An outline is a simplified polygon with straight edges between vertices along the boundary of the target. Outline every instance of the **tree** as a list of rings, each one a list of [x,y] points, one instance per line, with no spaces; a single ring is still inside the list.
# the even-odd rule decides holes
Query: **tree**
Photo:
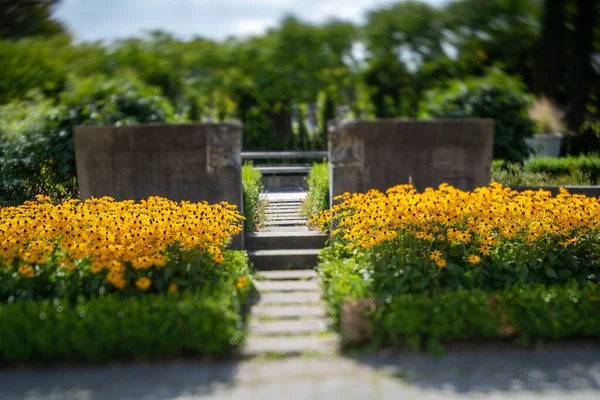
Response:
[[[60,0],[2,0],[0,3],[0,38],[20,38],[32,36],[47,36],[66,33],[66,29],[62,24],[51,17],[52,12]]]
[[[565,0],[545,0],[544,4],[543,21],[540,45],[540,54],[538,64],[536,70],[538,79],[537,86],[537,92],[545,96],[555,102],[559,101],[559,96],[560,84],[562,81],[564,54],[565,49],[564,45],[565,25]]]

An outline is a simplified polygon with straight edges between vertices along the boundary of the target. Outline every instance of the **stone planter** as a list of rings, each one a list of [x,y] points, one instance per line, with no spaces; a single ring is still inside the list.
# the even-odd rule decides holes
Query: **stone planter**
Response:
[[[559,157],[561,144],[562,140],[562,135],[560,134],[550,133],[552,134],[537,134],[530,138],[525,139],[525,142],[535,151],[533,155],[536,157]]]

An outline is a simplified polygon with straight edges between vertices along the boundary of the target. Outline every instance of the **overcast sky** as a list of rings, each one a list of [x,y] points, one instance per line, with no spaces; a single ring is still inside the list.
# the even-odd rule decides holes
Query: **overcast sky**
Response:
[[[185,39],[195,36],[217,39],[223,39],[232,35],[244,35],[259,34],[274,26],[287,14],[292,14],[306,21],[321,22],[333,17],[362,23],[366,11],[395,2],[394,0],[63,0],[57,10],[56,16],[67,24],[70,31],[80,40],[88,41],[138,36],[146,30],[162,29]],[[432,4],[438,5],[446,0],[424,0]]]

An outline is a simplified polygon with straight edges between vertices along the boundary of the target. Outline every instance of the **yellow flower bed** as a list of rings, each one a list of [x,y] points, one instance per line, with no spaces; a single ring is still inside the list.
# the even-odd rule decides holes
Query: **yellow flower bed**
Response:
[[[457,245],[468,245],[482,256],[489,255],[494,246],[502,239],[517,239],[531,245],[548,236],[558,238],[563,246],[576,244],[580,237],[600,228],[600,199],[578,195],[571,195],[564,189],[554,198],[549,191],[527,191],[520,193],[493,182],[489,187],[479,188],[472,192],[464,192],[443,183],[437,191],[429,188],[422,193],[417,193],[412,185],[399,185],[388,190],[385,194],[375,190],[365,193],[345,194],[335,199],[343,201],[311,221],[322,225],[331,223],[332,217],[338,225],[333,234],[340,234],[348,243],[348,248],[370,248],[397,237],[401,231],[406,231],[416,238],[434,242],[445,242]],[[470,261],[476,264],[480,257],[474,254]]]
[[[331,227],[336,243],[343,245],[346,253],[373,255],[361,264],[378,265],[374,272],[380,271],[384,276],[407,280],[407,287],[459,287],[463,285],[502,287],[501,283],[532,282],[562,282],[572,278],[598,280],[600,264],[600,199],[570,194],[564,189],[554,198],[549,191],[528,191],[520,193],[493,182],[489,187],[483,187],[467,193],[443,183],[437,190],[430,189],[418,194],[411,185],[396,186],[384,193],[374,190],[364,193],[347,193],[337,198],[340,202],[311,222]],[[450,275],[440,272],[451,268]]]
[[[104,279],[113,287],[120,290],[129,285],[144,291],[150,289],[151,281],[143,272],[152,269],[159,269],[165,266],[169,260],[169,252],[174,247],[183,252],[192,250],[209,255],[214,263],[222,263],[224,246],[228,243],[233,235],[240,233],[242,217],[235,207],[224,202],[212,205],[205,203],[175,202],[155,196],[139,202],[129,201],[115,201],[109,197],[84,201],[72,200],[56,205],[51,204],[47,198],[41,196],[34,202],[28,202],[20,206],[0,208],[0,265],[4,270],[4,276],[19,280],[54,274],[54,279],[66,279],[74,275],[89,275]],[[133,271],[136,278],[130,281],[125,278]],[[178,286],[174,283],[169,286],[169,291],[176,291]]]

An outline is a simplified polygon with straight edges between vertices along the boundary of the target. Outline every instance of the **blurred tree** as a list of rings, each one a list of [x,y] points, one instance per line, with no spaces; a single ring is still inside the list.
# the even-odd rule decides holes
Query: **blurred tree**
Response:
[[[577,0],[577,13],[575,19],[575,25],[574,38],[572,46],[571,67],[567,90],[567,100],[568,104],[567,121],[569,129],[574,132],[578,132],[583,122],[585,109],[589,96],[588,88],[590,81],[592,70],[591,64],[594,47],[594,23],[597,11],[598,0]]]
[[[565,0],[545,0],[544,4],[543,21],[540,43],[539,61],[536,69],[537,77],[537,92],[545,96],[555,102],[558,102],[560,86],[562,79],[565,45],[564,47],[565,25]]]
[[[52,12],[60,0],[2,0],[0,3],[0,38],[20,38],[32,36],[47,36],[66,33],[66,28],[58,21],[51,17]]]
[[[445,35],[448,39],[449,44],[456,53],[457,60],[464,76],[473,75],[482,75],[487,68],[496,64],[502,65],[503,69],[510,74],[520,76],[529,88],[532,87],[535,74],[534,69],[540,33],[542,8],[540,0],[453,0],[445,6],[443,15]]]

